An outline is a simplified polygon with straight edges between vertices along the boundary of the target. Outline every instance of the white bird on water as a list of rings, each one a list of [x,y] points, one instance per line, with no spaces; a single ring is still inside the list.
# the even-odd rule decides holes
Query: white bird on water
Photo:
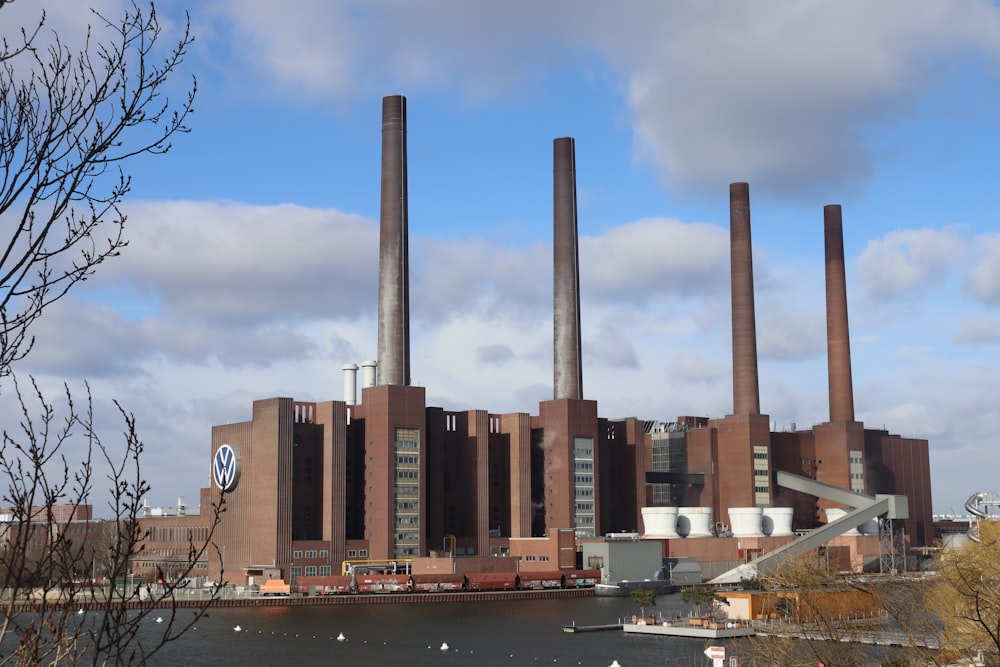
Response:
[[[163,621],[162,617],[157,617],[155,621],[157,623],[162,623]]]
[[[442,651],[448,651],[449,649],[449,647],[447,643],[445,642],[441,644],[440,649]]]
[[[337,640],[340,641],[345,641],[346,639],[345,635],[342,632],[338,635]]]
[[[241,626],[238,624],[232,629],[236,632],[241,632],[242,630]]]

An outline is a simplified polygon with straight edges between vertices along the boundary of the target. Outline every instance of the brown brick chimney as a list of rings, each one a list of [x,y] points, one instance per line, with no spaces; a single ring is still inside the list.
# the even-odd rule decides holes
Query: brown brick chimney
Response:
[[[854,422],[854,411],[845,270],[841,205],[826,205],[824,209],[824,227],[825,245],[828,366],[830,422]]]
[[[732,327],[733,365],[734,414],[760,414],[756,341],[749,197],[748,183],[731,183],[730,188]]]

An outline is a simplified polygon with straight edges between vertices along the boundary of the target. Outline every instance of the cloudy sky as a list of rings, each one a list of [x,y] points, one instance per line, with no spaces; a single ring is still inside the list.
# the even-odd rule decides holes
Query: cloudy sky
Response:
[[[427,388],[428,403],[453,410],[532,411],[552,394],[552,139],[576,137],[584,348],[584,394],[599,401],[601,415],[673,420],[678,415],[722,416],[732,411],[728,246],[728,184],[747,180],[751,192],[761,405],[780,430],[827,420],[822,206],[843,205],[856,414],[867,425],[930,441],[935,512],[959,512],[972,491],[1000,491],[1000,241],[995,180],[1000,166],[1000,7],[987,1],[668,2],[398,0],[168,1],[157,4],[169,36],[177,34],[187,8],[196,40],[174,84],[177,94],[196,77],[198,90],[191,134],[178,138],[170,154],[131,163],[134,187],[127,201],[129,248],[38,322],[36,350],[20,368],[49,385],[90,383],[110,436],[119,428],[109,401],[116,396],[135,414],[148,449],[145,468],[153,505],[196,504],[198,489],[208,485],[211,425],[247,420],[255,398],[342,399],[341,366],[375,357],[381,97],[402,92],[408,99],[412,349],[413,381]],[[79,31],[78,3],[48,3],[50,25]],[[38,11],[37,3],[17,2],[4,10],[3,33]],[[93,0],[102,11],[115,14],[120,0]]]

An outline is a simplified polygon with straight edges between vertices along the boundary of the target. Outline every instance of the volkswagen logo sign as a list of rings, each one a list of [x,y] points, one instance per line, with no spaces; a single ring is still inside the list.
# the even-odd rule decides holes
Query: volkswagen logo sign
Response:
[[[212,464],[212,478],[217,487],[224,493],[233,490],[237,485],[241,474],[242,462],[240,457],[236,450],[227,444],[223,444],[215,453]]]

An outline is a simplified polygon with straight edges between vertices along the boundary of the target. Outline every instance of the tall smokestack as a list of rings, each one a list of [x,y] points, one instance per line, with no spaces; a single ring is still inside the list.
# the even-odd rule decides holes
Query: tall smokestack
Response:
[[[553,237],[554,255],[554,399],[582,399],[582,351],[580,321],[578,236],[575,161],[575,141],[570,136],[554,139],[554,233]]]
[[[731,183],[730,188],[732,321],[734,414],[759,414],[759,399],[753,282],[749,195],[748,183]]]
[[[854,421],[854,412],[851,363],[842,222],[841,205],[826,205],[824,209],[824,222],[826,277],[826,289],[830,422]]]
[[[401,94],[383,97],[380,233],[379,293],[378,318],[378,351],[379,383],[385,385],[410,385],[408,263],[407,177],[406,140],[406,100]]]

